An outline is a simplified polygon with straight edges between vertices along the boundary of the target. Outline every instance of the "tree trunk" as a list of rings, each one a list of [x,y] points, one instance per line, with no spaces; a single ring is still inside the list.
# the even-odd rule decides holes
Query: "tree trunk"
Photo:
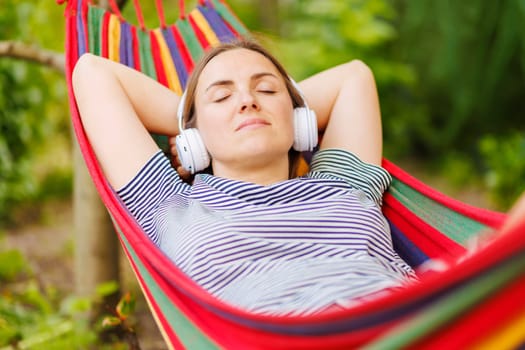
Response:
[[[119,252],[118,241],[110,217],[100,199],[86,167],[78,146],[75,141],[73,153],[74,163],[74,181],[73,198],[75,255],[74,256],[75,263],[74,267],[75,275],[75,291],[79,296],[88,297],[94,296],[98,285],[105,282],[112,281],[119,282]],[[111,301],[115,301],[115,296],[111,296]]]
[[[103,283],[111,281],[120,282],[120,271],[119,267],[120,255],[119,243],[111,219],[98,194],[86,167],[77,143],[74,142],[73,152],[74,166],[74,186],[73,195],[75,262],[74,270],[75,274],[75,290],[77,295],[84,297],[94,297],[98,286]],[[93,318],[99,317],[101,313],[107,313],[115,307],[118,301],[119,292],[107,296],[103,299],[99,309],[93,310]],[[107,1],[99,1],[99,6],[109,7]]]
[[[116,235],[107,211],[100,200],[93,183],[88,173],[76,142],[74,142],[73,152],[74,166],[74,177],[73,204],[74,220],[73,225],[75,249],[75,264],[74,268],[75,278],[75,292],[81,296],[91,297],[95,295],[97,286],[104,282],[111,281],[119,281],[120,277],[119,268],[119,249]],[[10,57],[44,65],[65,74],[63,54],[44,49],[17,41],[0,41],[0,57]],[[118,295],[107,297],[107,302],[115,306]]]

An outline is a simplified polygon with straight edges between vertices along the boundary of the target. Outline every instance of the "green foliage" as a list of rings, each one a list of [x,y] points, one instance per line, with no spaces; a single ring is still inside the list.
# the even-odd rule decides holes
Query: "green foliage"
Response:
[[[53,144],[69,138],[67,106],[67,92],[63,77],[47,68],[7,58],[0,58],[0,211],[0,222],[9,218],[10,210],[18,204],[35,199],[41,191],[40,180],[50,171],[54,171],[53,166],[46,165],[45,169],[39,168],[35,161],[41,155],[49,151]],[[61,9],[53,2],[41,2],[4,0],[0,12],[0,40],[16,40],[37,46],[41,45],[48,49],[63,50],[63,35],[58,33],[63,33],[64,23]]]
[[[20,349],[40,348],[51,349],[62,349],[85,348],[96,341],[96,334],[89,329],[89,325],[81,319],[72,315],[60,314],[55,311],[55,301],[50,299],[40,291],[33,284],[29,283],[22,292],[5,296],[0,299],[0,347],[11,344]]]
[[[423,106],[415,108],[408,99],[417,84],[417,74],[411,65],[393,55],[387,54],[399,39],[395,24],[399,16],[395,7],[389,1],[377,0],[368,1],[362,0],[310,0],[312,1],[283,2],[280,8],[279,14],[283,20],[280,28],[279,37],[275,38],[270,34],[269,45],[290,71],[292,75],[298,79],[306,77],[327,68],[355,59],[361,60],[370,66],[374,73],[377,83],[383,115],[386,154],[390,157],[394,155],[408,155],[413,144],[406,132],[408,125],[420,133],[429,133],[428,129],[422,117],[427,111]]]
[[[512,128],[523,126],[522,116],[525,112],[525,101],[522,97],[525,73],[525,38],[521,26],[525,17],[525,6],[523,1],[506,0],[493,2],[473,1],[419,1],[395,0],[395,7],[400,15],[395,23],[400,35],[388,55],[399,60],[411,62],[418,76],[416,88],[408,91],[404,103],[411,108],[416,107],[419,123],[413,124],[416,118],[410,118],[404,125],[405,133],[412,141],[413,153],[425,156],[441,154],[457,148],[476,153],[475,145],[481,136],[488,133],[503,133]]]
[[[15,277],[22,273],[29,272],[30,270],[22,254],[17,250],[10,249],[6,250],[2,249],[0,252],[0,284],[8,282],[13,281]]]
[[[382,108],[385,151],[386,157],[397,159],[413,156],[436,163],[432,167],[447,169],[440,173],[458,186],[481,182],[484,176],[479,160],[481,156],[476,144],[487,134],[505,135],[510,130],[524,128],[525,101],[522,97],[525,84],[525,37],[520,25],[525,18],[525,1],[480,2],[418,1],[309,0],[301,1],[280,2],[278,15],[282,20],[277,32],[269,31],[270,45],[295,77],[302,78],[328,67],[353,59],[361,59],[371,67],[376,77]],[[492,184],[489,188],[501,206],[501,197],[510,200],[523,188],[516,182],[521,174],[517,168],[524,158],[517,152],[510,152],[502,161],[490,160],[490,179],[497,175],[499,186]],[[252,14],[256,28],[261,25],[260,18]],[[505,170],[510,167],[515,170],[516,177]],[[250,2],[238,0],[242,5]]]
[[[0,251],[0,271],[10,278],[5,280],[0,274],[0,349],[49,349],[62,350],[91,348],[104,349],[122,349],[126,348],[122,341],[100,344],[97,334],[97,327],[93,327],[87,316],[94,307],[98,299],[114,292],[117,285],[113,282],[100,286],[97,291],[99,295],[93,298],[65,297],[52,288],[47,288],[38,283],[25,266],[28,266],[21,254],[10,251]],[[115,309],[116,314],[121,326],[132,324],[128,319],[134,312],[134,300],[129,294],[124,296]],[[10,265],[19,266],[18,270]]]
[[[509,135],[496,137],[492,136],[487,136],[482,139],[480,143],[480,150],[487,168],[485,179],[487,185],[491,190],[493,198],[500,208],[504,209],[508,209],[521,192],[525,191],[525,133],[514,132]]]
[[[28,271],[27,263],[19,252],[11,250],[1,250],[0,255],[0,296],[0,349],[10,344],[20,349],[38,348],[53,349],[62,349],[83,348],[95,342],[96,336],[89,328],[86,322],[77,317],[79,309],[67,307],[66,303],[72,304],[68,298],[60,307],[60,296],[51,288],[43,290]],[[8,282],[14,283],[11,289]]]

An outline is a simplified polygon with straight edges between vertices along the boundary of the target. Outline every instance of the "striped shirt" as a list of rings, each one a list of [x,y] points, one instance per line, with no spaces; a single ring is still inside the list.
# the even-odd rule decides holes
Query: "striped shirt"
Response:
[[[329,308],[345,308],[392,288],[399,287],[415,278],[413,270],[394,251],[388,224],[381,211],[382,195],[391,182],[391,176],[383,168],[360,161],[355,155],[343,150],[330,149],[317,152],[312,159],[311,171],[305,176],[265,186],[203,174],[197,175],[192,186],[182,181],[165,156],[160,152],[153,156],[132,180],[117,193],[146,233],[177,266],[201,286],[220,299],[250,311],[269,314],[309,314]]]

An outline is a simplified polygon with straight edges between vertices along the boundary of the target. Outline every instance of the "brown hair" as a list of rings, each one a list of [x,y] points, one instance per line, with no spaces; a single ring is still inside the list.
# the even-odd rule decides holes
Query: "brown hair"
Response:
[[[196,122],[195,113],[195,94],[198,81],[201,74],[208,63],[215,57],[225,52],[236,49],[247,49],[259,53],[271,61],[283,78],[294,107],[301,107],[305,105],[305,101],[293,82],[280,62],[267,50],[259,44],[252,40],[243,38],[220,44],[210,49],[199,61],[194,68],[187,83],[185,91],[185,97],[182,115],[184,128],[195,126]],[[289,152],[289,177],[295,176],[300,154],[292,148]]]

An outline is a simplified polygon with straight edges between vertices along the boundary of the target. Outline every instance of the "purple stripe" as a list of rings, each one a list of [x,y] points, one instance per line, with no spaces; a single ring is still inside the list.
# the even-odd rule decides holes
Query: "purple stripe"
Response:
[[[171,54],[172,59],[175,66],[176,71],[179,80],[183,89],[186,85],[188,77],[188,73],[180,55],[180,49],[177,45],[171,29],[162,29],[162,33],[164,37]]]
[[[134,62],[133,47],[133,42],[131,32],[131,25],[126,22],[121,22],[121,31],[120,52],[121,62],[129,67],[134,68],[135,66]]]
[[[85,53],[87,49],[86,47],[85,34],[83,22],[82,17],[83,13],[82,10],[82,6],[83,2],[79,0],[77,7],[77,18],[76,16],[77,21],[78,37],[77,36],[78,48],[78,54],[79,58],[83,53]]]
[[[213,31],[221,42],[227,41],[235,38],[235,34],[226,26],[223,20],[216,11],[199,5],[198,8],[209,24]]]

